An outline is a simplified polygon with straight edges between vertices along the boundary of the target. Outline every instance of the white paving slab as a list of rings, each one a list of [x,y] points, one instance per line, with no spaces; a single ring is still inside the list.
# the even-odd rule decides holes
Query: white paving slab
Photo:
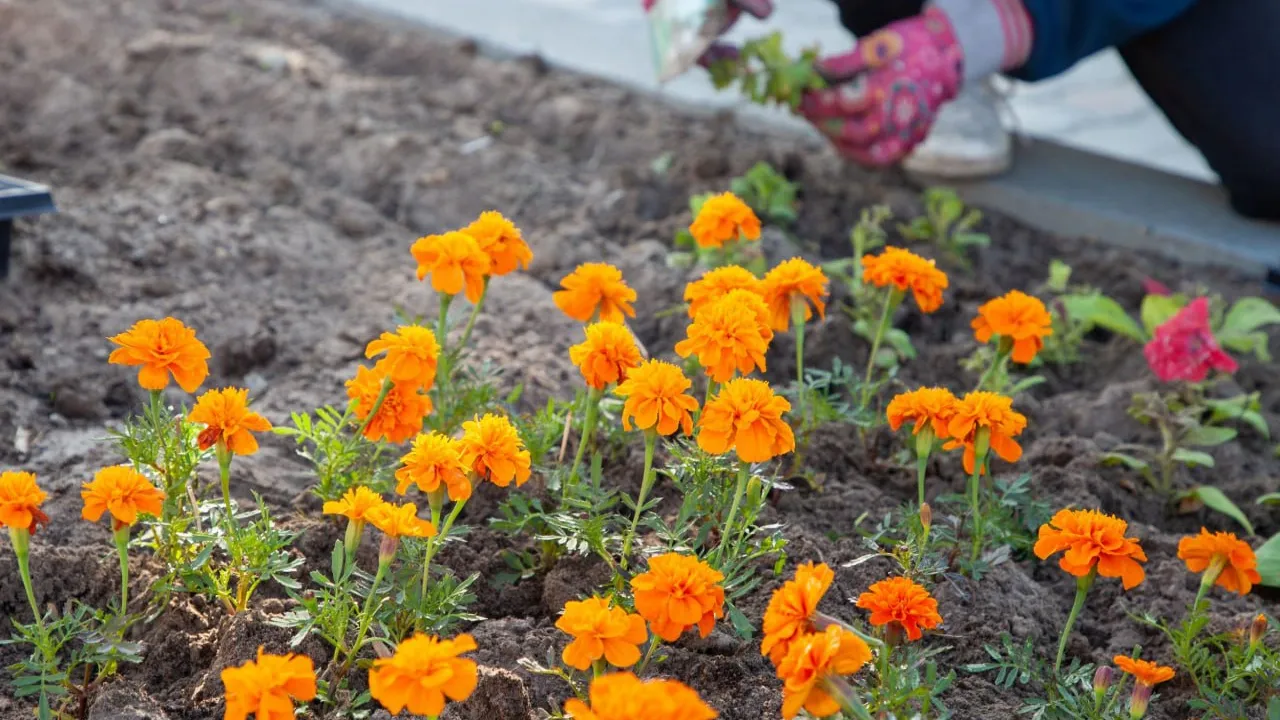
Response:
[[[364,5],[435,25],[450,32],[475,37],[521,52],[537,52],[553,62],[638,87],[658,89],[640,0],[360,0]],[[1063,76],[1037,84],[1015,83],[1009,100],[1015,125],[1022,133],[1198,179],[1216,179],[1196,150],[1181,139],[1142,92],[1115,53],[1107,51],[1085,61]],[[736,40],[780,29],[792,51],[815,45],[833,51],[850,47],[854,40],[838,23],[834,4],[826,0],[777,0],[778,9],[766,23],[746,17],[729,37]],[[663,87],[662,92],[674,99],[707,107],[744,106],[743,102],[732,94],[716,92],[703,73],[693,72]]]

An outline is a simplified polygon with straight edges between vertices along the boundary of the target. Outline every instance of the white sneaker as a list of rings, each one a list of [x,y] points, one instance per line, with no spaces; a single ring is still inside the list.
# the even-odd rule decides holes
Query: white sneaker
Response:
[[[1012,136],[1001,120],[998,96],[989,79],[966,85],[954,100],[942,106],[929,135],[901,164],[907,172],[947,179],[967,179],[996,175],[1008,170],[1012,162]]]

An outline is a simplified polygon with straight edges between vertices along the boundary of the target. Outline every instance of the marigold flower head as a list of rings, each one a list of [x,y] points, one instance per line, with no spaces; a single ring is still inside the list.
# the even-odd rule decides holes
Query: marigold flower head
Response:
[[[377,339],[370,342],[366,348],[366,358],[371,359],[381,354],[385,355],[375,364],[375,371],[391,378],[396,384],[419,388],[426,392],[433,386],[436,374],[440,347],[434,334],[430,329],[416,325],[400,326],[395,333],[385,332]]]
[[[949,438],[948,426],[954,415],[958,401],[949,389],[938,387],[922,387],[915,390],[898,394],[890,402],[886,410],[887,419],[891,429],[896,431],[906,422],[913,422],[912,435],[918,435],[925,427],[930,428],[937,438]]]
[[[824,562],[816,565],[810,562],[798,567],[794,579],[786,582],[774,592],[766,609],[763,620],[763,638],[761,644],[761,654],[769,657],[776,667],[783,660],[791,643],[800,636],[814,632],[813,619],[820,601],[834,580],[834,573]]]
[[[198,434],[197,443],[202,451],[221,443],[231,453],[244,456],[256,453],[260,447],[253,433],[270,431],[272,427],[268,419],[248,408],[248,389],[225,388],[220,390],[209,390],[198,397],[195,405],[189,414],[188,421],[207,426]]]
[[[661,360],[647,360],[629,371],[625,380],[615,388],[614,393],[625,398],[622,414],[623,429],[630,430],[632,418],[636,427],[642,430],[656,429],[658,434],[668,436],[682,429],[686,436],[692,434],[692,413],[698,410],[698,401],[686,393],[693,385],[678,366]]]
[[[1221,348],[1210,327],[1208,298],[1200,297],[1192,301],[1155,329],[1152,339],[1144,347],[1144,354],[1151,369],[1162,382],[1180,381],[1197,382],[1204,381],[1211,369],[1233,374],[1238,368],[1237,362]]]
[[[170,376],[186,392],[191,393],[198,389],[208,375],[209,350],[196,336],[196,332],[171,316],[158,321],[149,319],[140,320],[125,332],[109,338],[111,342],[120,346],[109,354],[108,362],[117,365],[140,366],[138,380],[141,387],[147,390],[158,391],[167,387]]]
[[[860,595],[856,603],[857,607],[870,611],[869,621],[874,627],[895,624],[905,630],[908,640],[919,640],[922,636],[922,629],[932,629],[941,623],[942,619],[937,610],[937,602],[924,587],[905,577],[893,577],[875,583],[865,592]]]
[[[979,307],[979,314],[970,322],[979,343],[988,343],[995,335],[1011,343],[1011,357],[1014,362],[1025,364],[1031,362],[1044,344],[1043,338],[1052,335],[1052,318],[1041,299],[1013,290],[1002,296],[991,300]]]
[[[417,517],[417,506],[412,503],[397,505],[386,502],[369,510],[366,516],[368,522],[386,535],[394,538],[409,537],[423,538],[436,536],[437,531],[432,522]]]
[[[768,272],[763,280],[761,293],[769,309],[770,325],[773,330],[785,332],[789,329],[794,301],[804,303],[804,317],[806,322],[811,318],[815,307],[820,318],[825,317],[825,299],[829,293],[827,286],[829,281],[821,269],[800,258],[792,258],[781,263]]]
[[[105,512],[110,512],[114,520],[114,529],[134,525],[141,513],[160,517],[165,494],[157,488],[143,475],[128,465],[119,465],[100,469],[91,481],[83,484],[81,495],[84,502],[82,517],[91,522],[97,522]]]
[[[1043,560],[1060,551],[1065,551],[1059,562],[1060,568],[1075,577],[1086,577],[1095,566],[1099,575],[1106,577],[1120,578],[1126,591],[1135,587],[1143,581],[1145,573],[1139,562],[1145,562],[1147,558],[1137,539],[1126,537],[1127,523],[1119,518],[1094,510],[1080,510],[1064,509],[1057,512],[1048,522],[1039,528],[1038,539],[1033,548],[1035,555]]]
[[[313,663],[309,657],[290,653],[283,656],[265,653],[260,646],[256,659],[235,667],[226,668],[220,672],[226,698],[225,720],[245,720],[252,713],[257,720],[291,720],[294,716],[293,701],[310,701],[315,697],[317,688]]]
[[[533,254],[523,238],[520,230],[509,220],[497,211],[487,211],[481,213],[477,219],[460,231],[474,238],[482,251],[486,254],[490,262],[489,273],[494,276],[500,276],[508,274],[519,268],[527,269],[533,258]]]
[[[635,317],[635,312],[631,304],[638,298],[636,292],[626,284],[619,268],[603,263],[584,263],[560,281],[563,289],[553,293],[554,303],[570,318],[582,322],[600,321],[622,323],[626,317]]]
[[[684,299],[688,304],[688,316],[693,319],[702,308],[726,295],[733,290],[745,290],[763,295],[762,281],[746,268],[736,265],[728,265],[709,270],[698,279],[687,285],[684,294]]]
[[[564,706],[565,714],[574,720],[713,720],[718,714],[702,700],[695,691],[675,680],[658,679],[642,681],[633,674],[627,672],[604,675],[593,680],[588,691],[588,704],[577,698],[569,699]]]
[[[1122,671],[1133,676],[1136,683],[1150,687],[1174,678],[1175,672],[1171,667],[1160,666],[1155,662],[1127,657],[1122,655],[1113,656],[1113,663]]]
[[[725,594],[722,585],[723,575],[695,557],[672,553],[667,553],[650,559],[647,571],[632,578],[631,583],[637,612],[649,622],[652,632],[667,642],[674,642],[689,628],[696,626],[701,637],[705,637],[712,631],[716,619],[723,617]]]
[[[766,369],[765,353],[774,334],[768,323],[768,310],[759,294],[744,290],[735,290],[702,309],[687,328],[687,338],[675,344],[675,351],[681,358],[695,355],[707,374],[717,383],[727,382],[737,372],[745,375],[757,368]]]
[[[566,665],[585,671],[597,660],[603,658],[611,665],[624,668],[634,665],[641,657],[639,646],[649,639],[644,618],[637,614],[630,614],[621,608],[610,606],[608,599],[592,597],[585,600],[567,602],[555,627],[575,638],[563,649],[562,658]]]
[[[976,447],[979,431],[986,430],[990,449],[1007,462],[1015,462],[1021,457],[1022,448],[1013,438],[1021,433],[1026,427],[1026,417],[1012,409],[1012,398],[988,391],[974,391],[967,394],[955,403],[952,417],[947,424],[947,433],[952,439],[945,447],[949,449],[964,446],[963,462],[966,473],[973,473],[976,460]],[[981,471],[985,474],[987,461]]]
[[[739,378],[725,383],[717,394],[707,402],[699,419],[697,443],[704,451],[719,455],[735,449],[740,460],[750,463],[763,462],[795,450],[794,432],[782,416],[792,408],[787,400],[775,394],[766,381],[750,378]]]
[[[363,435],[367,439],[374,442],[384,439],[392,443],[401,443],[413,437],[421,431],[424,418],[433,408],[429,397],[413,386],[392,384],[372,420],[366,424]],[[382,384],[387,375],[360,365],[357,369],[355,377],[346,383],[348,397],[355,401],[354,416],[362,422],[373,410],[382,391]]]
[[[803,709],[813,716],[821,718],[836,714],[841,710],[840,703],[828,690],[827,680],[854,674],[872,658],[871,652],[865,641],[840,625],[830,625],[822,632],[802,635],[791,643],[787,653],[777,668],[777,676],[784,681],[782,715],[787,720],[794,717]]]
[[[375,659],[368,675],[370,695],[394,716],[407,708],[414,716],[436,717],[442,713],[447,700],[459,702],[468,698],[475,689],[478,681],[477,662],[459,656],[478,649],[472,635],[461,634],[451,639],[443,639],[418,633],[400,643],[391,657]]]
[[[467,468],[462,459],[462,449],[460,441],[437,432],[420,434],[414,439],[411,450],[400,459],[402,465],[395,473],[397,484],[396,492],[404,495],[412,483],[425,493],[437,492],[441,487],[447,487],[449,499],[456,502],[468,499],[473,492]]]
[[[420,281],[430,275],[433,289],[438,293],[454,296],[464,292],[467,299],[473,304],[478,302],[484,290],[484,279],[491,271],[489,257],[472,236],[463,232],[453,231],[438,235],[430,235],[419,238],[411,247],[411,253],[417,262],[417,276]]]
[[[762,224],[752,209],[743,201],[731,193],[726,192],[709,198],[703,203],[689,229],[699,247],[710,248],[721,248],[727,243],[743,240],[759,240]]]
[[[942,305],[943,291],[948,287],[949,281],[945,273],[936,267],[934,260],[926,259],[907,250],[895,247],[886,247],[879,256],[863,255],[861,259],[864,280],[877,287],[892,286],[902,292],[911,291],[920,310],[925,313],[932,313]]]
[[[379,494],[364,486],[357,486],[347,490],[339,501],[328,501],[323,504],[322,511],[324,515],[340,515],[346,517],[349,521],[359,523],[369,522],[371,511],[388,504]]]
[[[1184,561],[1189,571],[1199,574],[1208,571],[1212,568],[1218,572],[1215,583],[1229,591],[1243,595],[1249,593],[1253,585],[1262,581],[1257,568],[1257,558],[1251,546],[1237,537],[1234,533],[1224,532],[1211,533],[1203,527],[1199,535],[1180,538],[1177,556]]]
[[[620,323],[601,321],[585,327],[585,341],[570,348],[569,355],[572,362],[580,369],[588,386],[600,390],[615,382],[620,382],[630,369],[639,365],[643,358],[630,330]]]
[[[523,444],[516,429],[504,415],[486,414],[481,417],[463,423],[463,434],[460,440],[463,464],[480,478],[488,480],[500,487],[508,487],[514,479],[517,486],[523,485],[531,475],[531,456]]]
[[[37,486],[35,474],[23,471],[0,471],[0,527],[28,530],[33,535],[40,525],[48,524],[48,516],[39,508],[47,498],[47,494]]]

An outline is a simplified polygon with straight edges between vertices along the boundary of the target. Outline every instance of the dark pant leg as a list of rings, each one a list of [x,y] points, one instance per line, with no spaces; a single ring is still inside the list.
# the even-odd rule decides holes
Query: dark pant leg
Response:
[[[1183,136],[1199,149],[1221,180],[1235,209],[1244,216],[1263,219],[1280,219],[1280,44],[1275,41],[1280,24],[1280,3],[1273,0],[1202,0],[1177,19],[1122,46],[1119,51],[1140,84]]]
[[[863,37],[893,22],[919,14],[923,10],[924,0],[834,0],[838,6],[841,24],[856,37]]]

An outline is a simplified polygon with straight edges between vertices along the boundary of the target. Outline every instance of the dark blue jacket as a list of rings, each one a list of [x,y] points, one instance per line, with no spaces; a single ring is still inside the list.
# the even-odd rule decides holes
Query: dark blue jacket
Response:
[[[1031,53],[1025,65],[1011,74],[1020,79],[1035,81],[1064,72],[1078,61],[1106,48],[1116,46],[1172,20],[1194,4],[1197,0],[1022,0],[1034,24],[1034,38]],[[1215,0],[1227,3],[1233,0]]]

